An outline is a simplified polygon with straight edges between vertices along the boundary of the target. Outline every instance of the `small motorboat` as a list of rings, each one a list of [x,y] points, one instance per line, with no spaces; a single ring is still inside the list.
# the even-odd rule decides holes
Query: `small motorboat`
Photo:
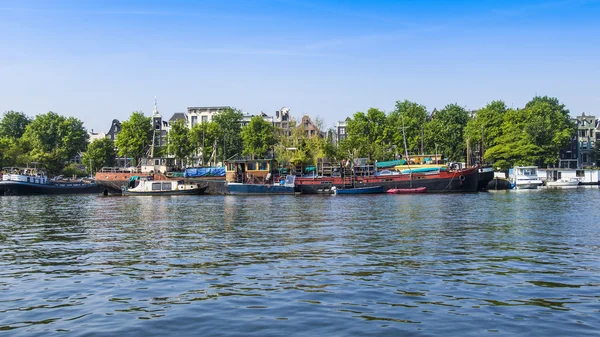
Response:
[[[427,189],[426,187],[419,187],[417,188],[401,188],[403,189],[397,188],[390,189],[386,192],[388,193],[393,194],[406,194],[421,193],[425,193]]]
[[[334,189],[334,194],[344,194],[342,195],[349,194],[371,194],[384,193],[384,189],[383,186],[374,186],[370,187],[349,188],[345,189],[337,189],[339,188]]]
[[[580,181],[576,178],[573,178],[569,179],[562,179],[554,181],[547,181],[545,185],[549,188],[570,188],[577,187],[580,183]]]

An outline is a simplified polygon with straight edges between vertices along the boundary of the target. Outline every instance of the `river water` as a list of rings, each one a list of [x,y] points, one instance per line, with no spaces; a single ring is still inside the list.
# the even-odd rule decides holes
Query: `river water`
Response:
[[[197,336],[240,335],[269,336],[369,336],[374,335],[465,336],[498,335],[543,336],[598,336],[600,321],[600,189],[582,188],[574,190],[503,191],[486,193],[445,195],[307,196],[240,197],[236,196],[128,197],[67,196],[0,197],[0,335],[21,336]]]

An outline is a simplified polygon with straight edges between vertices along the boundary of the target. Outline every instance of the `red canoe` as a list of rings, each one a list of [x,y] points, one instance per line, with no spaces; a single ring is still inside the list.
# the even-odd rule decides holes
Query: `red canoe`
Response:
[[[416,188],[400,189],[395,189],[397,188],[387,190],[387,193],[394,194],[402,194],[421,193],[425,193],[427,188],[425,187],[420,187]]]

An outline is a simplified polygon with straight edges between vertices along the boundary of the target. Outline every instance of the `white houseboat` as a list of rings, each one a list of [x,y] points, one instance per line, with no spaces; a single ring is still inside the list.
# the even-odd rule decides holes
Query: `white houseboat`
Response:
[[[154,180],[150,177],[141,179],[137,176],[131,178],[129,186],[123,188],[122,193],[124,195],[195,195],[204,194],[204,193],[208,186],[201,187],[199,184],[194,184],[186,183],[182,180]]]

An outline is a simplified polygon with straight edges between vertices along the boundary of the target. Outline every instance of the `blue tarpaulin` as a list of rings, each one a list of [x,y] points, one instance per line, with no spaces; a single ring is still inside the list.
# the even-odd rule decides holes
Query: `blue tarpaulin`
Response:
[[[225,167],[206,167],[204,168],[187,168],[184,173],[184,177],[224,177],[226,172]]]

